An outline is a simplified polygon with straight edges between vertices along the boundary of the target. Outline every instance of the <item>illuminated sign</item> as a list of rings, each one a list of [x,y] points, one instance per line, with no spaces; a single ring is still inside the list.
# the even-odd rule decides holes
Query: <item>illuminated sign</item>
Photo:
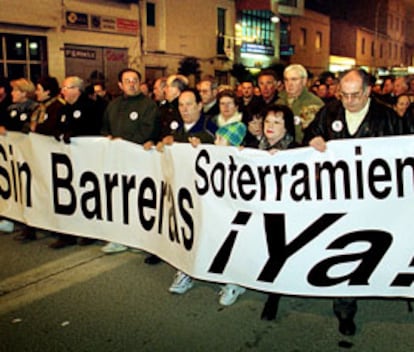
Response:
[[[270,46],[260,45],[262,44],[248,43],[244,42],[241,46],[240,51],[242,53],[259,54],[263,55],[274,56],[274,47]]]

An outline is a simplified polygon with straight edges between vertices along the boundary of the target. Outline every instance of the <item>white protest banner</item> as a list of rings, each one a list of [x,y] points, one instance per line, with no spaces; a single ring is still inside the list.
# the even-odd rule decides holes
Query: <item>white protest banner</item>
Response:
[[[139,146],[123,141],[111,141],[105,138],[73,138],[70,145],[59,143],[50,137],[10,133],[0,138],[0,213],[4,216],[41,228],[118,242],[154,253],[195,278],[224,283],[231,282],[263,291],[315,296],[354,296],[413,297],[414,265],[413,217],[412,212],[414,189],[414,137],[410,136],[332,141],[324,154],[307,147],[271,154],[262,151],[202,145],[195,149],[186,144],[175,144],[159,154],[156,150],[145,151]]]

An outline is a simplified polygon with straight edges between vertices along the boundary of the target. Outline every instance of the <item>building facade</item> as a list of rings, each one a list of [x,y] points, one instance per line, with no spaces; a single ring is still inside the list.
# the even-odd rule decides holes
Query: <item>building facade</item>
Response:
[[[42,75],[49,74],[61,80],[67,75],[77,75],[89,82],[103,79],[109,89],[113,92],[117,91],[117,72],[127,66],[137,68],[146,80],[153,80],[158,77],[176,73],[180,65],[180,61],[187,57],[196,57],[202,75],[214,75],[227,83],[234,58],[235,0],[217,0],[213,1],[193,0],[140,0],[39,0],[35,2],[29,2],[22,0],[0,0],[0,33],[2,42],[0,56],[0,75],[11,78],[27,77],[34,81]]]
[[[329,16],[310,10],[305,10],[303,16],[297,16],[291,17],[289,25],[290,29],[290,42],[294,49],[293,54],[289,59],[289,63],[299,63],[303,65],[316,76],[329,69],[330,47],[330,32],[331,28]]]
[[[197,64],[198,78],[207,75],[215,76],[221,83],[231,83],[232,78],[230,73],[234,64],[242,64],[254,73],[275,63],[301,63],[316,75],[325,70],[339,71],[352,66],[360,66],[372,71],[414,65],[414,36],[411,31],[413,10],[407,11],[407,0],[367,0],[349,7],[349,0],[326,1],[316,0],[313,10],[305,8],[305,0],[86,0],[39,0],[35,2],[20,0],[0,0],[0,76],[6,76],[10,78],[27,77],[34,81],[42,75],[49,74],[61,81],[67,75],[77,75],[89,82],[103,80],[112,93],[117,93],[117,72],[126,66],[138,69],[147,81],[178,72],[183,59],[192,58]],[[321,4],[325,4],[324,13],[319,12]]]
[[[331,30],[331,54],[333,58],[330,63],[334,67],[358,66],[362,67],[373,73],[391,72],[393,68],[409,66],[412,62],[406,35],[408,21],[406,3],[402,0],[368,0],[360,3],[356,6],[347,6],[348,2],[339,0],[336,8],[332,11]]]
[[[139,13],[138,5],[127,1],[119,1],[39,0],[35,2],[30,2],[22,0],[0,0],[0,32],[1,40],[0,63],[0,75],[11,78],[26,77],[34,81],[41,76],[48,74],[55,77],[61,82],[67,75],[78,75],[87,82],[95,80],[103,80],[111,91],[117,91],[117,74],[119,70],[129,65],[139,69],[141,65],[141,50],[137,40],[139,36]]]
[[[146,81],[153,81],[157,78],[177,72],[183,60],[190,57],[197,61],[198,77],[209,75],[215,76],[222,83],[231,83],[233,78],[230,73],[234,64],[241,63],[254,73],[275,63],[301,63],[314,72],[326,70],[329,44],[329,19],[324,15],[304,9],[304,0],[154,0],[39,0],[35,3],[21,0],[0,0],[1,9],[11,9],[0,13],[0,33],[2,43],[0,49],[0,75],[11,78],[27,77],[35,81],[40,76],[49,74],[61,81],[67,75],[78,75],[88,82],[103,80],[112,93],[117,94],[117,73],[124,67],[133,67],[139,70]]]
[[[197,59],[201,76],[206,75],[212,75],[218,77],[221,82],[227,83],[230,78],[229,73],[234,59],[233,51],[235,20],[235,0],[217,0],[213,1],[197,0],[144,0],[139,2],[142,22],[142,62],[146,79],[152,81],[156,78],[169,75],[177,72],[183,59],[190,57]]]

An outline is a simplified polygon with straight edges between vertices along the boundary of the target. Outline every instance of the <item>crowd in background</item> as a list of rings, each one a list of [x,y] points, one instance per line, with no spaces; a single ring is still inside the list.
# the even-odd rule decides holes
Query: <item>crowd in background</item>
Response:
[[[336,75],[330,72],[325,72],[311,82],[307,70],[302,65],[295,64],[285,67],[282,77],[270,69],[264,69],[255,77],[240,80],[235,87],[227,85],[219,85],[214,77],[205,76],[193,87],[189,87],[189,79],[179,73],[157,79],[153,82],[143,82],[138,71],[128,68],[121,71],[118,77],[119,92],[107,93],[104,82],[94,82],[86,87],[82,78],[74,76],[66,77],[60,85],[54,77],[42,77],[34,83],[24,78],[10,80],[0,78],[0,134],[5,135],[10,131],[48,135],[62,143],[70,143],[72,137],[83,136],[104,136],[112,140],[120,138],[141,145],[146,149],[156,148],[160,152],[173,143],[189,143],[195,147],[201,143],[236,146],[246,148],[256,148],[274,154],[278,151],[309,145],[322,152],[326,149],[326,141],[333,139],[375,137],[414,133],[414,77],[385,77],[379,85],[376,79],[362,70],[355,69]],[[334,301],[334,311],[340,323],[339,330],[347,336],[355,333],[354,316],[356,312],[356,301],[351,299],[339,299]],[[54,241],[48,245],[55,250],[74,245],[89,245],[95,243],[95,239],[74,236],[61,233],[52,233]],[[223,287],[219,303],[227,306],[233,304],[246,290],[238,285],[228,284]],[[189,275],[179,271],[169,289],[172,293],[183,294],[193,287],[194,281]],[[22,224],[20,231],[13,237],[24,244],[37,239],[36,228]],[[270,295],[262,314],[263,319],[275,319],[280,295]],[[110,242],[101,249],[106,253],[118,253],[131,249],[122,244]],[[3,218],[0,222],[0,231],[7,234],[15,231],[14,221]],[[156,264],[162,261],[155,255],[150,253],[144,261],[148,264]]]

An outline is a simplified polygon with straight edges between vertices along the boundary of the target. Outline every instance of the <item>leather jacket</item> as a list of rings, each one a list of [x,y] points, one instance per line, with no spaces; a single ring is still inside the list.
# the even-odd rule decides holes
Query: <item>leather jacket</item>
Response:
[[[373,98],[371,98],[369,108],[367,113],[354,135],[349,133],[345,116],[345,109],[340,101],[336,101],[326,105],[318,112],[315,118],[305,131],[304,141],[303,144],[307,146],[314,137],[321,136],[326,141],[337,139],[354,138],[379,137],[393,135],[398,135],[402,134],[401,125],[395,112],[389,107]]]

